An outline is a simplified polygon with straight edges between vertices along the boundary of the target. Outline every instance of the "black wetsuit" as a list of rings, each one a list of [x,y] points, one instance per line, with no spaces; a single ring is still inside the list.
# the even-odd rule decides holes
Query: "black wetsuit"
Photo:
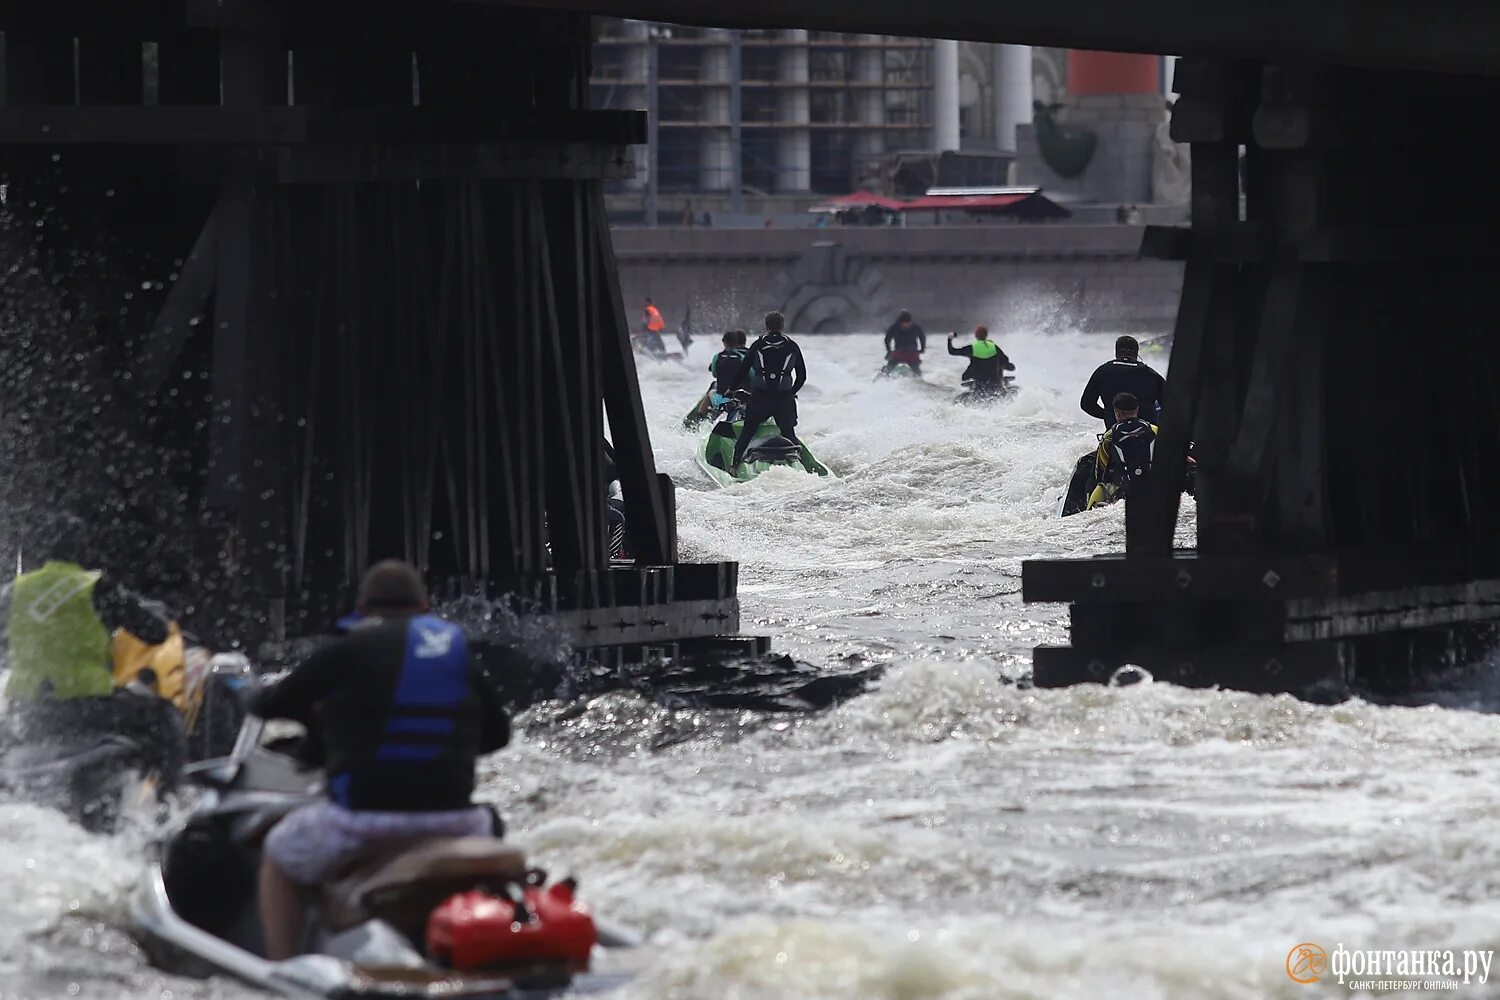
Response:
[[[167,614],[118,584],[111,584],[107,578],[97,585],[93,594],[93,605],[102,622],[113,633],[121,629],[127,630],[148,645],[157,645],[167,640],[169,631]]]
[[[1144,363],[1134,359],[1116,359],[1099,366],[1089,380],[1080,398],[1080,406],[1083,411],[1103,421],[1106,431],[1115,424],[1112,406],[1115,396],[1123,392],[1133,394],[1139,402],[1139,412],[1143,418],[1153,421],[1158,417],[1160,407],[1165,406],[1165,381],[1161,375]]]
[[[282,681],[258,694],[251,708],[258,716],[320,723],[330,798],[352,810],[419,812],[459,810],[471,804],[476,759],[509,743],[510,721],[488,676],[472,655],[462,629],[431,615],[369,619],[319,649]]]
[[[946,345],[949,355],[969,357],[970,362],[962,377],[963,382],[973,382],[979,384],[995,385],[1001,383],[1004,371],[1014,371],[1015,367],[1006,354],[996,346],[996,354],[989,358],[975,358],[972,344],[956,348],[951,341]]]
[[[708,368],[715,378],[715,391],[722,396],[727,396],[734,386],[738,384],[741,369],[747,357],[748,349],[740,347],[726,348],[714,356]]]
[[[885,336],[886,351],[925,351],[925,332],[921,326],[914,322],[904,328],[900,323],[894,324],[887,329]]]
[[[781,435],[793,443],[800,444],[795,432],[797,421],[796,395],[805,384],[807,376],[805,362],[797,344],[782,333],[766,333],[752,345],[731,390],[748,383],[752,396],[746,405],[742,431],[735,445],[733,465],[740,465],[757,429],[768,419],[774,419]]]
[[[926,346],[925,332],[922,327],[914,322],[904,327],[898,322],[888,328],[885,335],[885,346],[888,357],[888,363],[906,363],[915,370],[919,370],[921,363],[920,355]]]

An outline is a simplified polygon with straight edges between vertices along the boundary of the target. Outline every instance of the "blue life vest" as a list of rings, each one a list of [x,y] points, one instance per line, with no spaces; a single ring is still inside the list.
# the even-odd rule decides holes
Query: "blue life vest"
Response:
[[[472,694],[471,658],[467,637],[462,628],[435,616],[426,615],[410,619],[407,626],[406,647],[400,674],[381,740],[369,759],[375,765],[432,763],[454,748],[459,726]],[[333,801],[350,806],[351,776],[346,771],[330,776],[329,791]]]
[[[408,627],[408,644],[401,677],[387,724],[386,736],[375,757],[381,761],[401,760],[422,761],[436,759],[456,729],[460,711],[470,693],[470,660],[467,638],[460,627],[431,615],[412,619]]]

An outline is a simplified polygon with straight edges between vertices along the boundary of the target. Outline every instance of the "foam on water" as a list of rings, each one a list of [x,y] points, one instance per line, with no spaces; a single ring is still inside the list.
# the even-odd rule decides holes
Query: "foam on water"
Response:
[[[843,996],[1197,997],[1298,995],[1280,967],[1288,949],[1303,940],[1360,947],[1496,948],[1500,944],[1499,839],[1489,825],[1499,749],[1491,716],[1437,709],[1384,708],[1355,701],[1331,708],[1235,693],[1186,691],[1162,685],[1038,692],[999,682],[982,662],[927,659],[894,669],[875,692],[820,717],[763,727],[730,740],[712,736],[651,753],[642,746],[586,768],[553,763],[568,733],[549,733],[550,747],[507,758],[492,788],[544,794],[548,805],[522,819],[522,840],[542,857],[563,859],[592,875],[588,893],[604,910],[664,935],[668,956],[629,996]],[[599,719],[576,716],[580,738],[636,710],[618,697]],[[570,781],[588,806],[582,815],[557,806],[556,797]],[[943,972],[925,993],[919,982],[934,968]]]
[[[46,1000],[65,997],[87,1000],[236,1000],[254,995],[239,986],[218,981],[195,981],[165,975],[149,966],[134,941],[121,929],[128,927],[128,901],[144,856],[147,834],[144,823],[132,820],[115,837],[92,836],[53,811],[29,805],[0,803],[0,906],[0,1000]]]
[[[697,344],[690,364],[645,367],[640,375],[659,466],[676,478],[683,557],[740,560],[746,630],[776,634],[778,648],[819,664],[856,656],[892,665],[874,691],[816,717],[663,708],[627,694],[538,706],[521,718],[518,745],[485,762],[481,794],[503,806],[517,841],[557,875],[572,871],[600,912],[649,934],[655,958],[625,997],[681,1000],[1301,997],[1313,994],[1284,975],[1285,953],[1300,941],[1382,948],[1500,948],[1500,725],[1486,712],[1349,703],[1334,707],[1156,683],[1037,692],[1021,684],[1034,644],[1066,641],[1065,609],[1019,603],[1019,562],[1032,556],[1081,555],[1119,547],[1122,510],[1058,519],[1052,510],[1077,457],[1093,447],[1096,424],[1077,410],[1078,387],[1111,347],[1109,337],[1035,334],[1001,339],[1020,369],[1021,396],[992,410],[953,407],[962,362],[930,350],[927,377],[947,390],[871,380],[882,355],[878,336],[803,338],[812,378],[801,402],[803,436],[840,477],[832,482],[780,471],[728,490],[710,490],[693,463],[697,438],[677,423],[707,382],[708,343]],[[79,897],[95,925],[118,921],[113,905],[134,873],[138,844],[85,837],[52,814],[0,806],[0,832],[35,869],[0,860],[0,954],[23,942],[10,968],[54,988],[48,958]],[[119,976],[151,977],[135,958],[118,965],[70,943],[98,996],[122,995]],[[1452,695],[1450,704],[1494,708],[1500,697],[1476,691]],[[1185,503],[1183,540],[1192,538],[1194,507]]]

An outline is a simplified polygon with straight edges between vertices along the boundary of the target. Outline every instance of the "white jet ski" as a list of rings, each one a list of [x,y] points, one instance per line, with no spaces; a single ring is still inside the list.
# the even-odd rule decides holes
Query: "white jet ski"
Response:
[[[498,838],[446,838],[397,845],[350,861],[309,905],[305,954],[279,963],[263,958],[256,885],[264,834],[290,809],[321,796],[323,775],[298,763],[294,746],[263,741],[264,722],[250,717],[229,757],[187,768],[189,777],[203,789],[200,804],[153,848],[130,909],[147,953],[164,968],[184,974],[226,974],[283,997],[353,1000],[394,997],[530,1000],[615,990],[631,977],[620,955],[640,944],[636,936],[598,921],[573,899],[572,880],[546,885],[544,874],[528,868],[522,854]],[[589,971],[602,961],[616,971]]]

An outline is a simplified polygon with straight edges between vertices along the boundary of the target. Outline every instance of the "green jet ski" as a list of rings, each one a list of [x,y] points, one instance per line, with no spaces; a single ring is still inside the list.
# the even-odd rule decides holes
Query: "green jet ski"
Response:
[[[727,487],[750,480],[773,466],[793,467],[822,477],[833,478],[833,473],[815,458],[806,445],[797,445],[781,436],[773,421],[768,421],[758,429],[747,451],[738,476],[730,474],[736,440],[744,427],[739,413],[716,422],[703,437],[697,458],[698,464],[718,487]]]
[[[730,404],[715,405],[711,402],[714,387],[710,386],[694,407],[688,411],[682,422],[682,427],[687,430],[692,430],[696,429],[706,422],[719,419],[723,415]]]

